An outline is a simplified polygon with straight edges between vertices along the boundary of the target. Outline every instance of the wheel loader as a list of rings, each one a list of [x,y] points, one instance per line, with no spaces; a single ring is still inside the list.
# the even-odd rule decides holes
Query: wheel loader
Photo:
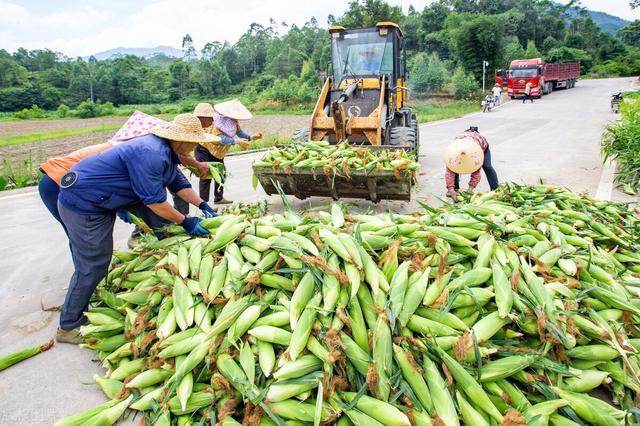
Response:
[[[291,142],[301,143],[312,141],[327,140],[332,143],[347,141],[352,144],[369,146],[373,149],[405,149],[417,154],[419,147],[419,130],[416,116],[409,107],[405,105],[408,97],[406,59],[401,30],[394,22],[378,22],[375,27],[350,29],[335,25],[329,28],[332,52],[331,73],[325,80],[311,116],[309,126],[295,131]],[[267,194],[277,193],[275,181],[279,183],[284,193],[294,195],[301,199],[311,196],[330,196],[334,198],[365,198],[376,202],[382,199],[410,200],[411,181],[380,174],[351,174],[350,178],[334,177],[322,183],[323,177],[303,171],[290,172],[285,175],[274,172],[261,171],[256,174]]]

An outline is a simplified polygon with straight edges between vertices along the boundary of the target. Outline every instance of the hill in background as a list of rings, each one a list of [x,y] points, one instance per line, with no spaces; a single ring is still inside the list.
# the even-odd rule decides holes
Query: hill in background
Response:
[[[97,60],[103,60],[118,56],[133,55],[146,58],[150,58],[158,54],[162,54],[170,57],[179,58],[183,56],[182,50],[169,46],[158,46],[151,48],[134,48],[120,47],[97,53],[93,55]]]

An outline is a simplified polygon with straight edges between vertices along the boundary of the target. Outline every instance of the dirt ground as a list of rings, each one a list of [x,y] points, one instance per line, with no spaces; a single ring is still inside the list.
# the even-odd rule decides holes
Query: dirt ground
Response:
[[[41,142],[0,147],[0,158],[10,158],[14,160],[22,160],[31,155],[34,162],[39,162],[49,157],[62,155],[73,151],[81,147],[104,142],[117,131],[113,131],[101,132],[51,139]],[[33,120],[13,122],[0,122],[0,136],[4,136],[35,133],[56,130],[90,127],[97,127],[102,125],[124,123],[127,118],[108,118],[57,120]],[[264,137],[275,136],[289,137],[298,128],[308,125],[309,117],[302,115],[259,115],[241,125],[247,133],[262,132]]]
[[[0,137],[27,134],[33,134],[58,130],[63,130],[81,128],[88,128],[97,127],[105,125],[122,123],[127,119],[122,117],[113,117],[109,118],[72,119],[48,120],[32,120],[6,121],[0,122]]]

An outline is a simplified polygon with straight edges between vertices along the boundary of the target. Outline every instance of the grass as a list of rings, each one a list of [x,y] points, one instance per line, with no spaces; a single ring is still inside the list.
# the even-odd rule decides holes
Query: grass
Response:
[[[430,122],[434,121],[459,117],[469,113],[480,111],[481,107],[479,101],[453,100],[439,100],[415,101],[411,102],[413,110],[417,115],[420,123]]]
[[[39,158],[34,159],[33,152],[31,149],[27,155],[21,158],[14,158],[11,160],[6,158],[2,160],[2,168],[0,171],[0,191],[5,190],[21,188],[29,186],[37,185],[42,175],[36,167],[40,163]]]
[[[46,132],[18,135],[13,135],[0,137],[0,147],[3,146],[18,145],[28,143],[35,143],[53,139],[58,139],[66,137],[96,133],[119,129],[122,124],[111,124],[94,127],[56,130]]]

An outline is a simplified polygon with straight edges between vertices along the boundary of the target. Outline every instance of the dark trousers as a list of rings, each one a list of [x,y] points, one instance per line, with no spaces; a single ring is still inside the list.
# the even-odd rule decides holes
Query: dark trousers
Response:
[[[57,203],[60,190],[58,184],[47,175],[45,173],[40,181],[38,187],[39,194],[45,206],[56,220],[61,224],[66,234],[67,232],[66,227],[60,216]]]
[[[491,154],[488,146],[484,153],[484,160],[482,168],[486,176],[491,190],[495,190],[499,185],[497,174],[495,170],[492,165],[491,158]],[[460,189],[459,179],[459,175],[456,173],[454,183],[456,192]]]
[[[185,216],[189,214],[189,203],[185,201],[174,193],[172,193],[174,208]]]
[[[82,215],[58,203],[58,211],[63,222],[66,227],[71,249],[74,270],[60,315],[60,327],[64,330],[72,330],[87,321],[83,313],[87,310],[90,299],[97,285],[106,274],[111,261],[113,246],[113,230],[115,219],[115,212],[91,215]]]
[[[159,216],[141,202],[139,202],[126,206],[121,209],[131,213],[143,220],[150,228],[154,229],[158,229],[170,224],[171,222]],[[188,209],[188,202],[187,207]]]
[[[534,100],[532,96],[530,95],[532,94],[526,94],[525,92],[523,99],[523,103],[525,103],[527,99],[531,101],[533,104]]]
[[[195,147],[195,159],[201,162],[213,162],[224,163],[224,159],[220,159],[212,155],[206,148],[199,146]],[[212,181],[211,179],[207,179],[199,178],[199,195],[201,199],[208,202],[210,198],[210,193]],[[219,201],[223,198],[224,184],[218,184],[214,182],[214,203]],[[222,175],[222,182],[224,183],[226,176],[226,168],[225,171]]]

